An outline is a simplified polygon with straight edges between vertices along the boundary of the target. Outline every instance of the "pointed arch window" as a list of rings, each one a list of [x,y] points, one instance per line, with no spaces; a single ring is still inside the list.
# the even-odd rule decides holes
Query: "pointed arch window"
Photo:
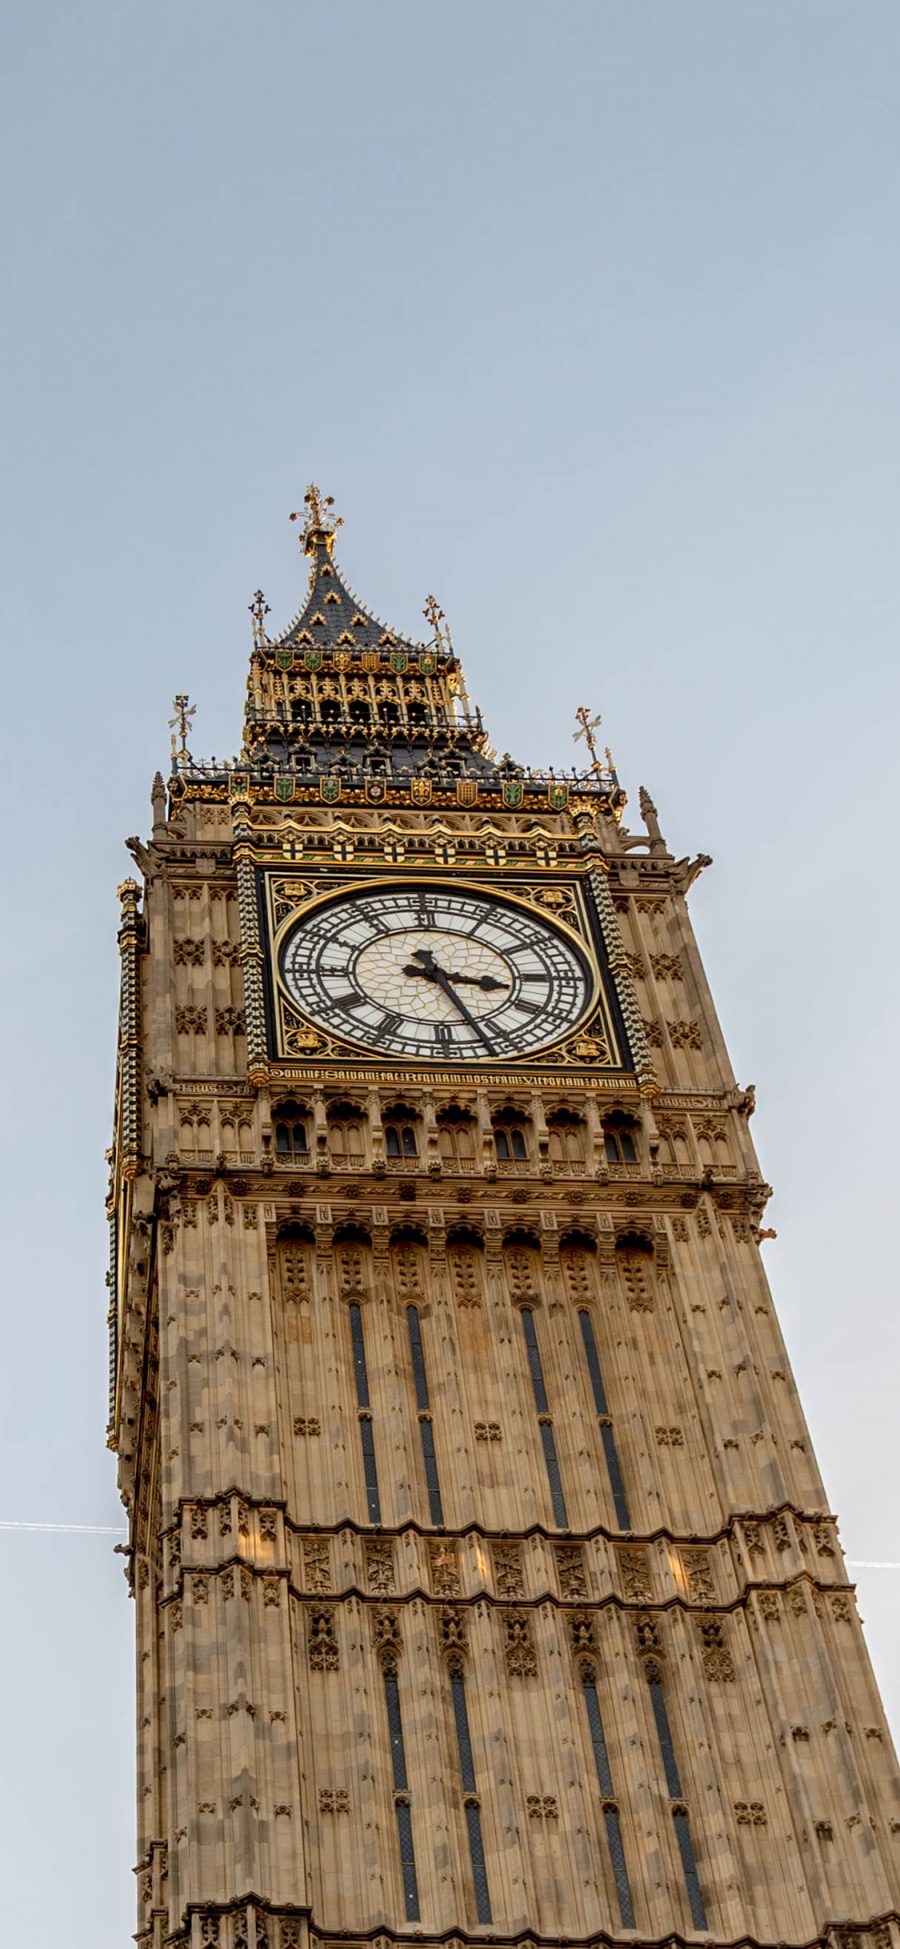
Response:
[[[514,1108],[506,1108],[496,1113],[492,1119],[497,1163],[527,1162],[528,1150],[526,1134],[527,1120],[524,1114]]]
[[[583,1165],[585,1150],[585,1120],[579,1113],[563,1106],[548,1112],[546,1119],[551,1163],[561,1167]]]
[[[339,1101],[329,1105],[326,1115],[329,1134],[329,1147],[332,1158],[338,1163],[342,1162],[354,1168],[361,1166],[364,1158],[364,1135],[365,1117],[361,1107],[351,1102]]]
[[[437,1120],[439,1148],[442,1161],[453,1168],[469,1169],[474,1162],[476,1119],[472,1111],[458,1105],[449,1105],[438,1113]]]
[[[309,1114],[305,1106],[291,1099],[275,1105],[272,1112],[276,1156],[286,1159],[306,1159],[309,1154]]]
[[[390,1105],[384,1112],[383,1122],[386,1158],[393,1161],[415,1160],[419,1154],[417,1130],[418,1112],[411,1106],[402,1102]]]
[[[620,1111],[613,1111],[603,1119],[604,1146],[607,1163],[634,1164],[638,1162],[637,1142],[639,1127],[635,1119]]]

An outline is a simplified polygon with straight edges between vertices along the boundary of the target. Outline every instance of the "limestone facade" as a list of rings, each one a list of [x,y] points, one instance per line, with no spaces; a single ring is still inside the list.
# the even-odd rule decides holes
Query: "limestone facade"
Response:
[[[687,1941],[897,1949],[900,1812],[896,1761],[761,1259],[764,1185],[749,1133],[754,1094],[735,1083],[691,926],[686,894],[705,861],[673,858],[646,798],[644,834],[626,832],[616,774],[595,764],[565,789],[492,760],[437,611],[434,648],[406,645],[357,606],[334,569],[332,528],[318,499],[306,519],[311,598],[297,623],[271,644],[256,613],[246,738],[238,767],[204,767],[177,750],[168,787],[156,781],[152,839],[130,844],[143,878],[121,888],[122,997],[111,1192],[111,1423],[130,1532],[137,1643],[138,1937],[145,1949],[298,1949],[344,1943]],[[411,1064],[362,1052],[279,995],[274,937],[324,896],[407,881],[475,886],[594,935],[609,1036],[594,1022],[517,1062]],[[404,697],[373,740],[347,689],[364,678],[370,713],[411,687],[432,688],[417,724]],[[341,724],[316,695],[298,729],[289,713],[311,656],[314,685],[343,685]]]

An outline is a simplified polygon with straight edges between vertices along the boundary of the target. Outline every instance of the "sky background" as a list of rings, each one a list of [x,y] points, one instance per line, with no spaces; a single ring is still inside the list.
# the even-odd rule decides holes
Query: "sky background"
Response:
[[[315,478],[346,517],[338,554],[351,586],[400,629],[418,636],[426,593],[440,598],[496,746],[532,764],[570,764],[575,707],[598,708],[633,806],[646,783],[674,851],[712,853],[691,908],[739,1080],[758,1085],[755,1137],[774,1193],[765,1259],[848,1557],[900,1560],[896,1486],[898,1069],[897,740],[900,16],[894,0],[560,0],[265,2],[8,0],[0,49],[2,218],[0,598],[5,665],[3,1328],[0,1519],[117,1524],[120,1518],[105,1430],[104,1148],[109,1140],[118,980],[115,884],[131,870],[122,837],[148,829],[150,776],[166,759],[173,692],[196,699],[195,752],[231,754],[239,739],[252,593],[261,584],[279,628],[296,609],[307,579],[287,517]],[[0,1533],[5,1935],[50,1949],[120,1949],[134,1930],[132,1616],[112,1538]],[[894,1725],[900,1725],[900,1572],[859,1572],[862,1613]]]

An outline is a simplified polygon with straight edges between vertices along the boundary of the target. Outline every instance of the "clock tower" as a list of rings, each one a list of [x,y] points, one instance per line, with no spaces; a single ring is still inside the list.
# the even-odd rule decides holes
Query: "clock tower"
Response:
[[[390,1949],[684,1943],[899,1949],[900,1799],[896,1761],[759,1253],[766,1187],[749,1136],[754,1093],[735,1084],[690,923],[686,896],[706,860],[673,857],[645,792],[639,834],[622,824],[625,797],[585,710],[586,769],[537,773],[492,752],[437,603],[428,599],[426,641],[407,640],[354,597],[337,567],[333,505],[310,488],[301,521],[310,588],[298,617],[277,634],[257,594],[241,753],[227,764],[192,757],[188,698],[176,699],[171,777],[154,780],[152,837],[128,842],[142,877],[120,887],[122,980],[110,1194],[110,1432],[128,1517],[137,1642],[138,1936],[141,1949]]]

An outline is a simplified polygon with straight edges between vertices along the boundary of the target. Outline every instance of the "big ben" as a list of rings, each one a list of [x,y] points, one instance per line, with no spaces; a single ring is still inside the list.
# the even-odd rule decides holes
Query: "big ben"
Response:
[[[333,504],[310,488],[299,529],[310,581],[299,615],[279,633],[256,594],[242,748],[228,764],[193,757],[187,699],[177,699],[171,775],[154,780],[150,839],[129,842],[143,877],[120,888],[122,977],[110,1194],[110,1431],[129,1522],[137,1654],[138,1943],[145,1949],[393,1949],[393,1945],[687,1943],[898,1949],[900,1809],[896,1760],[761,1260],[765,1185],[749,1133],[754,1094],[734,1080],[690,922],[686,896],[707,860],[674,857],[645,793],[639,834],[625,829],[625,794],[584,709],[584,769],[538,773],[492,751],[439,606],[429,597],[424,641],[409,640],[359,602],[340,574]]]

